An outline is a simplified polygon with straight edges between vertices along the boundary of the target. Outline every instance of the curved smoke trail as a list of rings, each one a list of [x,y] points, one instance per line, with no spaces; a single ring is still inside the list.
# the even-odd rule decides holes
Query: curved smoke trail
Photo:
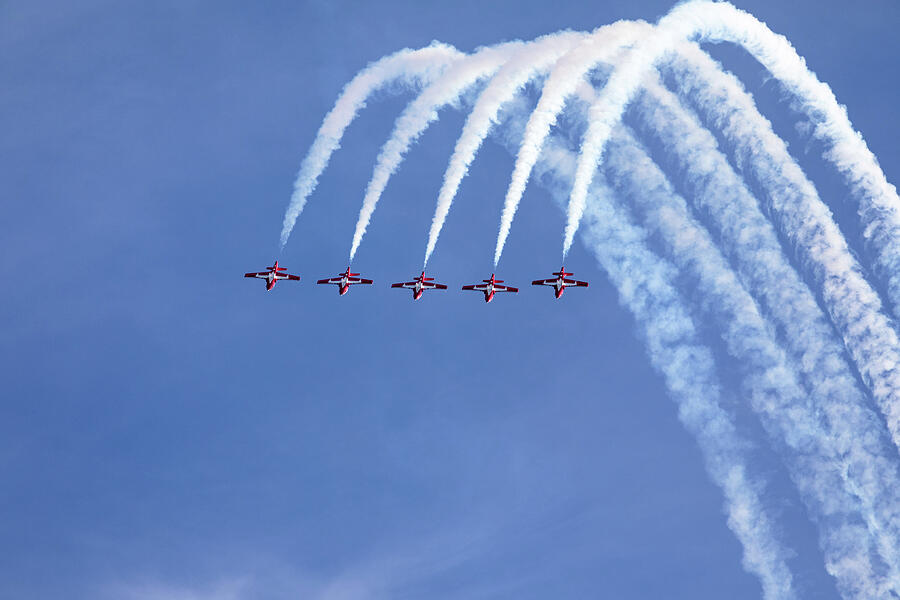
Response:
[[[834,146],[828,155],[866,195],[867,201],[860,208],[867,234],[874,237],[879,254],[878,263],[884,266],[900,264],[900,215],[896,189],[887,182],[875,159],[849,121],[845,109],[838,104],[830,88],[816,77],[784,36],[776,34],[750,14],[727,3],[693,0],[676,7],[660,21],[655,33],[639,45],[628,60],[618,68],[589,114],[591,124],[585,137],[571,195],[563,248],[570,247],[594,170],[601,159],[606,138],[639,87],[643,76],[664,55],[680,42],[688,39],[731,42],[744,47],[783,85],[800,99],[817,121],[816,135],[832,142]],[[894,292],[900,295],[900,270],[894,269],[891,273]]]
[[[608,62],[625,47],[634,43],[652,30],[652,26],[643,22],[620,21],[597,29],[589,41],[568,53],[558,61],[544,85],[537,106],[529,118],[522,141],[519,147],[513,172],[504,202],[494,258],[495,268],[499,261],[517,208],[533,168],[540,154],[544,142],[568,98],[575,93],[587,74],[599,63]]]
[[[407,85],[419,86],[433,80],[444,71],[446,67],[464,55],[447,44],[433,43],[429,46],[416,50],[404,49],[371,64],[353,78],[345,87],[332,109],[326,116],[309,151],[304,159],[294,184],[294,190],[285,214],[280,239],[280,247],[284,247],[299,216],[305,206],[306,200],[316,187],[319,175],[323,172],[333,152],[339,148],[342,135],[371,94],[391,81],[400,80]]]
[[[820,424],[819,407],[801,387],[792,372],[806,370],[788,359],[773,337],[753,299],[741,285],[711,238],[688,214],[685,201],[675,194],[664,175],[639,144],[619,126],[614,131],[610,142],[615,151],[604,164],[607,175],[639,207],[650,230],[659,234],[680,270],[696,279],[698,304],[704,312],[704,320],[716,323],[730,354],[743,366],[746,394],[776,447],[782,448],[792,478],[820,529],[820,541],[829,571],[846,597],[863,598],[881,597],[892,589],[900,591],[897,525],[896,468],[881,468],[889,462],[883,453],[863,444],[856,446],[857,454],[853,458],[876,464],[861,476],[854,471],[860,466],[846,457],[846,436],[860,435],[867,427],[848,432],[843,424]],[[638,98],[649,110],[663,103],[669,110],[647,128],[654,132],[668,129],[675,152],[688,152],[686,169],[705,171],[698,177],[704,181],[711,176],[705,169],[730,168],[713,145],[688,142],[711,141],[711,135],[679,112],[675,98],[651,79],[647,90]],[[871,550],[869,536],[888,570],[887,578],[877,574],[869,558]],[[832,411],[852,416],[866,410],[863,405],[852,407],[831,405]],[[579,87],[579,100],[588,104],[596,97],[592,89],[585,85]],[[730,204],[728,190],[719,189],[715,203]],[[847,396],[836,402],[845,403],[852,401],[855,390],[851,387]],[[801,344],[811,341],[803,330],[798,332]],[[873,474],[886,480],[872,483]],[[705,134],[710,140],[697,140]]]
[[[679,418],[690,433],[694,435],[703,454],[709,476],[723,490],[728,526],[742,543],[744,568],[758,577],[767,600],[796,598],[787,559],[788,552],[782,544],[760,496],[761,485],[749,477],[747,449],[727,412],[722,409],[714,359],[708,348],[700,343],[696,327],[679,293],[672,285],[676,270],[647,248],[644,232],[634,225],[612,201],[608,190],[598,184],[588,211],[588,226],[583,234],[585,242],[618,290],[621,303],[634,315],[653,365],[663,376],[672,397],[678,407]],[[575,164],[575,155],[550,138],[535,166],[540,179],[550,190],[561,206],[569,188]]]
[[[795,203],[785,203],[782,194],[770,194],[768,198],[791,226],[788,230],[797,245],[814,265],[813,270],[823,287],[826,301],[831,301],[830,312],[875,396],[896,445],[900,447],[900,341],[887,319],[881,313],[881,302],[861,274],[829,212],[785,150],[786,159],[770,166],[760,177],[764,182],[781,181],[784,187],[799,182],[803,191],[794,201],[803,202],[804,212],[798,211]],[[654,33],[633,48],[624,62],[619,65],[589,110],[589,125],[583,141],[571,193],[564,239],[564,253],[570,247],[581,218],[588,188],[612,130],[640,88],[644,77],[666,54],[671,55],[682,41],[693,38],[710,41],[732,41],[746,48],[789,89],[800,88],[802,93],[804,81],[817,80],[784,37],[776,35],[751,15],[728,4],[694,0],[677,7],[661,19]],[[747,127],[743,114],[732,123],[753,137],[757,131]],[[778,151],[785,144],[773,133],[771,139]],[[793,174],[793,181],[783,181],[783,170]],[[796,63],[803,64],[803,72],[796,68]],[[759,160],[752,167],[759,169]]]
[[[717,326],[728,351],[742,367],[744,394],[776,447],[780,448],[791,476],[811,516],[819,525],[821,545],[826,562],[826,570],[833,575],[845,597],[866,599],[881,596],[888,583],[876,574],[870,559],[869,532],[859,514],[861,507],[858,498],[844,490],[842,462],[831,434],[820,422],[818,410],[795,376],[796,365],[789,361],[768,328],[759,310],[705,230],[690,218],[685,200],[676,195],[663,174],[640,146],[626,133],[617,128],[611,136],[609,158],[604,164],[608,179],[637,206],[650,233],[658,233],[679,270],[695,280],[698,301],[704,320]],[[881,534],[877,542],[883,559],[893,567],[896,563],[896,538],[874,531]]]
[[[587,37],[583,33],[563,32],[538,38],[517,54],[492,78],[469,113],[462,132],[458,139],[444,175],[429,233],[423,265],[423,270],[427,265],[458,189],[482,143],[498,119],[498,115],[502,107],[514,98],[524,85],[549,68],[563,55]]]
[[[408,106],[397,120],[391,136],[381,149],[365,194],[353,238],[349,257],[352,262],[379,199],[390,177],[400,164],[410,146],[432,122],[438,118],[437,109],[458,100],[462,93],[477,82],[493,74],[518,51],[523,47],[524,43],[516,41],[482,49],[474,54],[461,59],[453,65],[430,85]]]
[[[645,81],[646,91],[639,95],[635,106],[643,133],[661,142],[669,156],[675,160],[696,205],[709,219],[722,247],[735,265],[739,277],[778,329],[786,333],[784,343],[787,351],[817,406],[823,413],[825,430],[819,433],[828,440],[842,467],[843,486],[860,500],[862,513],[883,557],[895,574],[900,568],[900,497],[900,479],[883,442],[886,432],[858,387],[841,348],[814,297],[784,256],[774,229],[759,209],[753,196],[720,153],[712,136],[697,120],[682,109],[674,95],[657,85]]]
[[[736,78],[715,68],[714,60],[701,58],[702,52],[694,52],[691,64],[677,61],[671,64],[677,75],[676,84],[699,105],[733,145],[737,164],[766,191],[765,199],[784,224],[786,231],[821,287],[823,299],[832,320],[885,419],[894,445],[900,449],[900,342],[889,319],[884,315],[879,297],[862,275],[862,270],[813,185],[790,156],[785,143],[775,134],[769,121],[759,113],[751,97]]]

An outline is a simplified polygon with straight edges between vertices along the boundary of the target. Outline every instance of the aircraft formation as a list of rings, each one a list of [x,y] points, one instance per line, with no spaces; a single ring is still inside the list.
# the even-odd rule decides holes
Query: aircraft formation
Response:
[[[533,280],[532,285],[553,287],[556,299],[560,298],[567,287],[588,287],[588,282],[570,279],[573,274],[561,266],[560,271],[552,273],[553,278]],[[448,290],[447,285],[436,283],[432,277],[426,277],[424,270],[419,276],[415,277],[412,281],[393,283],[391,288],[410,289],[414,300],[419,300],[427,289]],[[497,279],[492,273],[490,279],[482,280],[482,283],[462,286],[461,290],[482,292],[486,303],[492,302],[496,292],[504,292],[517,293],[519,288],[503,285],[503,280]],[[287,268],[278,266],[278,260],[264,271],[245,273],[244,277],[262,279],[266,280],[266,291],[271,290],[279,280],[299,281],[301,277],[283,272]],[[359,277],[360,273],[353,273],[348,265],[347,270],[334,277],[317,280],[317,284],[337,285],[339,295],[345,295],[352,284],[372,284],[373,280]]]

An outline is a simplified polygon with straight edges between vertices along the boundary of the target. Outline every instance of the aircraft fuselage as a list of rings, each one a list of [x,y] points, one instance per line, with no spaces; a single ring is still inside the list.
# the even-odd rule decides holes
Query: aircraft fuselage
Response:
[[[565,289],[565,285],[562,278],[558,278],[554,285],[555,289],[555,296],[557,299],[561,297]]]

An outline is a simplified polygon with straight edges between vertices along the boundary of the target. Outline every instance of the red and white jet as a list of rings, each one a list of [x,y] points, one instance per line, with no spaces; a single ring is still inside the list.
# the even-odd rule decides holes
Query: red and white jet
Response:
[[[266,290],[268,291],[272,289],[278,280],[290,280],[299,281],[300,277],[296,275],[292,275],[285,273],[281,273],[287,268],[278,266],[278,261],[276,260],[273,266],[262,272],[245,273],[244,277],[251,278],[258,278],[266,280]]]
[[[372,284],[374,280],[357,277],[361,274],[350,272],[350,267],[348,266],[347,270],[336,277],[318,280],[316,284],[333,284],[338,286],[339,295],[343,295],[349,291],[350,285],[357,284]]]
[[[462,285],[462,290],[480,291],[484,293],[485,301],[487,303],[493,299],[495,292],[518,292],[518,288],[503,285],[499,285],[504,281],[495,279],[493,272],[489,280],[483,280],[484,284]]]
[[[531,285],[543,285],[555,287],[555,298],[560,298],[566,287],[588,287],[588,282],[570,279],[566,278],[574,274],[565,271],[564,267],[561,267],[560,271],[552,274],[557,277],[550,279],[542,279],[533,281]]]
[[[433,282],[434,278],[425,277],[425,272],[423,271],[419,277],[412,281],[392,284],[391,288],[404,288],[413,290],[413,299],[417,300],[421,297],[425,290],[432,289],[437,289],[446,290],[448,286]]]

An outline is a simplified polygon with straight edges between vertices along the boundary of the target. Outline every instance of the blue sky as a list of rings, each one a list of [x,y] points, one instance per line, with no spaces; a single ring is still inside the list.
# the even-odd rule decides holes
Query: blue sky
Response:
[[[514,161],[501,146],[488,141],[463,184],[429,269],[452,289],[416,301],[387,285],[418,272],[440,179],[465,115],[449,110],[421,139],[387,189],[353,266],[376,283],[339,298],[334,289],[312,283],[343,270],[357,212],[376,154],[409,96],[378,98],[349,130],[282,254],[276,242],[299,162],[344,83],[372,59],[437,39],[464,49],[571,28],[586,30],[623,18],[658,19],[670,2],[217,2],[13,2],[0,6],[0,175],[6,217],[0,238],[2,395],[0,421],[0,598],[341,598],[758,598],[760,584],[740,568],[741,547],[725,525],[720,492],[708,481],[696,443],[680,424],[660,378],[650,367],[631,317],[589,253],[577,243],[565,266],[592,285],[556,300],[526,283],[556,270],[564,216],[538,186],[527,189],[498,274],[523,290],[490,303],[457,287],[489,276],[499,211]],[[789,38],[847,109],[892,182],[899,181],[896,113],[899,4],[872,0],[852,9],[839,2],[737,2]],[[795,554],[791,565],[804,598],[836,598],[811,523],[778,458],[762,440],[752,456],[771,481],[765,496]],[[839,208],[846,191],[792,130],[792,116],[777,86],[742,51],[716,47],[711,52],[742,78],[850,231],[852,214]],[[275,257],[304,280],[263,293],[263,283],[244,280],[240,274],[271,264]]]

